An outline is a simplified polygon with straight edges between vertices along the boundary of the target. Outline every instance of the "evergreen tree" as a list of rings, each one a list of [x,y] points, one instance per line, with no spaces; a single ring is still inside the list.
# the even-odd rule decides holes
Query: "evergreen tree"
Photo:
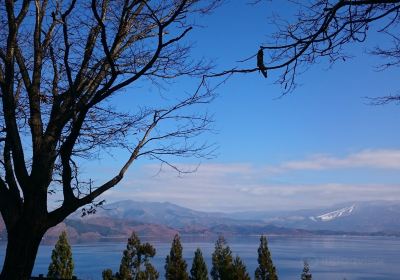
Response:
[[[259,265],[255,271],[255,280],[277,280],[278,278],[275,267],[274,267],[271,256],[268,246],[266,237],[262,235],[260,239],[260,245],[258,249],[258,261]]]
[[[150,262],[150,259],[153,258],[156,253],[155,248],[151,244],[147,243],[142,244],[139,239],[137,235],[133,232],[130,238],[128,239],[127,246],[123,253],[120,266],[119,271],[116,275],[115,278],[119,280],[153,280],[158,279],[159,274]]]
[[[232,279],[232,269],[233,261],[231,249],[227,246],[226,241],[223,236],[220,236],[215,244],[215,249],[212,255],[212,265],[211,276],[213,280],[228,280]]]
[[[250,277],[247,271],[246,267],[244,263],[240,258],[241,257],[237,256],[236,257],[234,260],[232,267],[232,278],[230,279],[237,280],[250,280]]]
[[[208,272],[207,267],[199,247],[195,252],[191,270],[190,271],[190,280],[208,280]]]
[[[188,280],[189,276],[186,270],[187,269],[187,265],[182,255],[182,248],[180,240],[179,235],[175,235],[174,239],[173,240],[171,248],[170,253],[166,258],[165,271],[165,276],[167,280]]]
[[[154,266],[149,263],[146,263],[145,266],[145,270],[139,274],[138,280],[157,280],[159,276],[159,274],[155,268]]]
[[[116,278],[115,278],[111,269],[107,269],[103,271],[102,274],[102,279],[105,280],[116,280]]]
[[[74,265],[72,257],[72,253],[71,248],[68,242],[67,235],[66,231],[63,231],[60,236],[52,252],[51,258],[51,262],[48,268],[48,272],[47,277],[55,279],[65,278],[67,279],[71,279],[73,275]]]
[[[310,272],[310,268],[308,263],[305,259],[304,264],[304,266],[303,271],[301,275],[301,280],[312,280],[312,274]]]

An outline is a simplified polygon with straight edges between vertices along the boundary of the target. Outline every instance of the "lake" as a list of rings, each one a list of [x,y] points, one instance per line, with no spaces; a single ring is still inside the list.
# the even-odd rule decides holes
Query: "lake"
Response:
[[[292,237],[272,236],[268,238],[269,246],[280,280],[299,279],[302,271],[304,258],[308,260],[314,279],[321,280],[370,280],[400,280],[400,238],[382,237],[327,236],[309,237]],[[112,268],[114,272],[118,269],[121,256],[126,244],[125,242],[94,242],[96,243],[75,244],[71,246],[75,263],[75,274],[81,279],[101,279],[101,273],[104,268]],[[235,255],[239,255],[245,262],[252,279],[257,265],[257,252],[259,237],[253,236],[251,237],[243,237],[227,238],[228,243]],[[213,241],[196,238],[182,238],[183,254],[188,263],[188,271],[190,270],[193,254],[197,247],[201,248],[210,272],[211,268],[211,255],[214,249]],[[170,242],[151,240],[158,252],[152,262],[160,273],[160,279],[164,279],[164,260],[170,249]],[[46,274],[53,245],[41,245],[34,269],[34,275],[41,273]],[[5,251],[5,244],[0,242],[0,263],[3,263]]]

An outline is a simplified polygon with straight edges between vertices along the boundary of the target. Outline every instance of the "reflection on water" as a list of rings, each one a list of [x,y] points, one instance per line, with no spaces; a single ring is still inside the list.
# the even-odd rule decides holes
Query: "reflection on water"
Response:
[[[303,260],[307,259],[310,264],[314,279],[331,280],[341,280],[345,278],[349,280],[400,280],[400,239],[383,237],[344,237],[338,236],[306,237],[302,238],[296,237],[281,237],[271,236],[269,240],[269,246],[281,280],[299,279],[302,270]],[[125,242],[98,242],[87,244],[77,244],[72,246],[75,263],[75,272],[81,279],[101,279],[101,271],[106,268],[118,269],[122,252],[125,246]],[[238,254],[245,262],[252,277],[257,264],[258,237],[252,237],[243,237],[227,238],[234,255]],[[211,255],[214,249],[213,241],[205,239],[182,237],[184,255],[190,268],[194,252],[197,247],[201,248],[210,271],[211,263]],[[157,248],[157,254],[153,261],[160,273],[160,279],[164,279],[164,260],[170,249],[170,242],[143,239],[143,241],[149,241]],[[35,274],[46,273],[53,245],[42,245],[39,250],[34,272]],[[0,263],[4,262],[5,244],[0,244]]]

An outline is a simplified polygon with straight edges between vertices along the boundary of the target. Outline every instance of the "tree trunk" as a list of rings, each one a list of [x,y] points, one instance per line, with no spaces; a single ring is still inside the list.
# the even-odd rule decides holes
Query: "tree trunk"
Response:
[[[44,234],[44,231],[38,231],[33,229],[28,226],[21,223],[23,226],[17,226],[12,230],[8,231],[8,239],[6,253],[3,268],[0,276],[0,280],[28,280],[31,275],[34,265],[38,249],[42,238]]]

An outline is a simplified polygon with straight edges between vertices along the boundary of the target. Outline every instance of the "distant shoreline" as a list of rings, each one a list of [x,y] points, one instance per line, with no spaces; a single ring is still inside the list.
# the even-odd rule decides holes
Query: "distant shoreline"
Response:
[[[377,232],[373,233],[359,233],[345,232],[337,233],[332,232],[320,234],[318,233],[310,234],[285,234],[263,233],[270,238],[290,238],[309,239],[322,237],[349,238],[375,237],[380,238],[391,238],[395,239],[400,238],[400,233],[381,233]],[[77,238],[70,238],[70,243],[76,245],[80,244],[103,243],[124,243],[129,236],[111,236],[109,237],[101,237],[93,239]],[[219,234],[210,234],[206,235],[202,234],[181,234],[182,241],[186,243],[196,243],[200,242],[213,243],[217,238]],[[147,235],[141,235],[140,238],[148,242],[170,242],[173,236]],[[227,234],[223,235],[228,239],[237,240],[246,240],[247,237],[252,239],[259,238],[261,234]],[[52,245],[57,241],[57,237],[45,237],[42,241],[42,245]],[[6,243],[8,239],[4,238],[0,238],[0,243]]]

